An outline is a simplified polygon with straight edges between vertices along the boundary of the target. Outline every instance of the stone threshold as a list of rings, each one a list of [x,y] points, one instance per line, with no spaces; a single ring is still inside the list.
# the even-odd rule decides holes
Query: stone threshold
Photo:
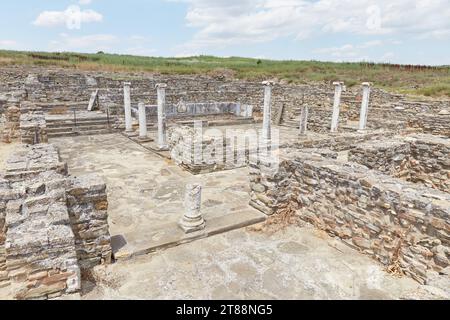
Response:
[[[250,207],[246,210],[223,216],[210,219],[206,219],[206,228],[202,231],[186,234],[180,228],[177,223],[170,223],[154,231],[146,230],[135,230],[132,234],[116,235],[112,237],[113,255],[116,261],[122,261],[131,259],[140,256],[174,247],[216,235],[243,228],[266,221],[267,216]]]
[[[125,137],[149,151],[157,155],[162,158],[169,160],[171,159],[170,152],[165,150],[161,150],[158,148],[156,143],[153,138],[149,137],[148,140],[140,140],[137,134],[133,135],[127,135],[126,133],[122,132],[120,134]]]

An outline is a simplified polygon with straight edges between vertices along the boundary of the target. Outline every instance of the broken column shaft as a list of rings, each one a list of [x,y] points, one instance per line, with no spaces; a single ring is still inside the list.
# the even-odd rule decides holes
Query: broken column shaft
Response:
[[[144,103],[139,103],[138,107],[139,109],[139,138],[142,139],[147,139],[147,126],[146,111]]]
[[[189,233],[201,230],[205,228],[205,222],[202,216],[201,209],[201,199],[202,187],[197,184],[189,184],[186,186],[185,203],[185,213],[182,219],[180,220],[179,225],[185,233]]]
[[[363,95],[361,108],[360,117],[359,130],[362,131],[366,130],[368,114],[369,103],[371,88],[371,84],[367,82],[362,83],[363,89]]]
[[[124,100],[125,120],[125,131],[129,133],[133,131],[132,128],[132,124],[131,103],[131,83],[125,81],[124,86]]]
[[[161,150],[166,150],[168,149],[166,133],[166,116],[165,112],[166,104],[166,92],[165,92],[167,85],[165,84],[156,84],[157,91],[158,107],[158,134],[157,147]]]
[[[306,135],[307,131],[307,124],[309,113],[309,107],[307,106],[303,106],[301,110],[300,121],[300,125],[299,127],[300,131],[300,135]]]
[[[338,128],[340,111],[340,106],[341,98],[343,87],[343,83],[341,82],[334,82],[333,84],[335,87],[335,91],[333,109],[332,119],[331,128],[331,132],[333,133],[337,132]]]
[[[265,92],[264,95],[263,126],[262,137],[265,142],[270,141],[271,139],[271,110],[272,90],[273,82],[269,81],[264,81],[263,83]]]

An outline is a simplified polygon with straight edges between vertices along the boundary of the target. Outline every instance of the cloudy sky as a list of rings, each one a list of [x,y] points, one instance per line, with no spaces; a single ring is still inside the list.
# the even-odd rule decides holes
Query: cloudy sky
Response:
[[[221,56],[239,56],[278,59],[296,59],[336,61],[356,61],[367,60],[381,62],[443,65],[450,65],[450,0],[234,0],[5,0],[0,3],[0,49],[56,51],[95,52],[102,50],[107,52],[157,56],[186,56],[202,54]]]

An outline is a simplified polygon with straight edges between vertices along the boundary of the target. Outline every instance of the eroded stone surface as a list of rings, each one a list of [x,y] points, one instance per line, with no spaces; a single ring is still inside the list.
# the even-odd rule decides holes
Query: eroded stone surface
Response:
[[[98,273],[114,283],[106,281],[85,294],[82,299],[255,299],[369,299],[434,298],[438,299],[449,298],[448,293],[443,290],[428,291],[412,279],[392,277],[385,272],[382,267],[369,258],[359,254],[355,254],[354,250],[344,245],[335,248],[333,239],[310,228],[289,227],[286,231],[270,235],[240,230],[201,240],[149,256],[144,256],[128,262],[123,262],[104,268],[96,269]]]

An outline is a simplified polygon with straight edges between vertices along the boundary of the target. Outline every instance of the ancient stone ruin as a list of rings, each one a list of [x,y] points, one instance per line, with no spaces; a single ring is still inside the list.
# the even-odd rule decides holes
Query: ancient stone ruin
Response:
[[[412,278],[422,284],[428,284],[430,277],[449,280],[450,233],[450,100],[415,101],[405,96],[384,91],[367,82],[351,87],[341,82],[292,85],[269,81],[216,80],[207,76],[137,75],[81,72],[53,69],[11,67],[0,69],[0,138],[3,145],[13,143],[12,151],[0,158],[6,165],[0,172],[0,287],[17,299],[50,299],[80,294],[84,280],[99,266],[117,263],[196,240],[263,222],[287,211],[318,230],[322,230],[354,250],[372,258],[387,269]]]

